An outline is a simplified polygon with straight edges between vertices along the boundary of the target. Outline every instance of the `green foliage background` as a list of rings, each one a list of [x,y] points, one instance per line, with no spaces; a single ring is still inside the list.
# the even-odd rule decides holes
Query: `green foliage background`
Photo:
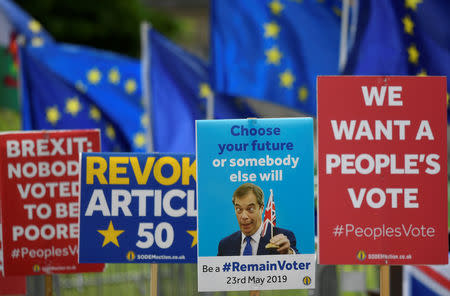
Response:
[[[73,43],[91,46],[96,48],[109,50],[136,57],[140,56],[140,23],[144,21],[150,22],[155,28],[166,36],[175,37],[182,33],[183,22],[172,18],[168,14],[150,9],[139,0],[98,0],[94,1],[88,0],[41,0],[37,1],[21,0],[15,2],[41,23],[44,28],[59,42]]]
[[[62,1],[56,0],[41,0],[37,1],[23,0],[14,0],[20,7],[35,19],[40,22],[42,26],[56,41],[61,42],[83,45],[115,52],[140,59],[140,24],[147,21],[156,29],[168,37],[176,39],[190,34],[186,20],[175,18],[166,13],[148,8],[139,0],[66,0]],[[0,106],[0,131],[21,130],[21,120],[19,112]],[[0,92],[0,100],[5,99]]]

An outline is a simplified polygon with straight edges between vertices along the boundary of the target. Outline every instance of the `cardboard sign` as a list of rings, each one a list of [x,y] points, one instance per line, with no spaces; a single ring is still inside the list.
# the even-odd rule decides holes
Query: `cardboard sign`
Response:
[[[319,219],[319,259],[321,264],[446,264],[448,260],[447,191],[447,146],[446,77],[318,77]]]
[[[84,265],[78,264],[78,199],[79,191],[78,176],[79,170],[78,163],[79,151],[99,151],[99,131],[93,130],[76,130],[72,131],[55,131],[0,133],[0,192],[2,216],[4,269],[6,275],[27,275],[97,271],[102,271],[105,265]]]
[[[1,277],[0,275],[0,295],[26,295],[27,286],[26,283],[26,276],[17,276]]]
[[[299,289],[314,288],[315,284],[314,211],[313,164],[313,123],[311,118],[293,118],[291,119],[266,119],[197,121],[198,200],[199,204],[198,227],[199,234],[198,291],[245,290]],[[277,240],[274,246],[270,244],[272,238]]]
[[[139,154],[134,153],[83,153],[81,159],[80,235],[80,249],[79,258],[80,262],[143,263],[195,263],[197,258],[196,199],[195,189],[196,183],[196,164],[195,157],[190,155]]]

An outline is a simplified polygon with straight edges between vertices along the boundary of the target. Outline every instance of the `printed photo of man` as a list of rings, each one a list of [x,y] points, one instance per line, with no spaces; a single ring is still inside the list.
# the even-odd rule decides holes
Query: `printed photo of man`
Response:
[[[219,243],[217,256],[261,255],[282,254],[293,254],[298,253],[295,235],[291,231],[273,226],[273,232],[267,230],[265,235],[261,236],[263,228],[264,194],[260,187],[252,183],[244,183],[237,188],[233,194],[232,201],[237,220],[240,230],[224,238]]]

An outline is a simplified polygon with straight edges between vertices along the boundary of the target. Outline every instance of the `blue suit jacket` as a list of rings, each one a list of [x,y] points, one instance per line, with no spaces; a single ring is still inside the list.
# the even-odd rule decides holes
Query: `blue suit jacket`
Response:
[[[238,231],[222,239],[219,243],[217,256],[240,256],[241,240],[241,231]],[[265,236],[260,239],[257,252],[257,255],[265,255],[280,254],[274,249],[266,249],[265,246],[270,240],[270,231],[267,231]],[[282,234],[286,235],[290,242],[290,246],[297,254],[298,252],[296,245],[296,239],[294,234],[290,231],[285,229],[274,227],[273,231],[273,235]]]

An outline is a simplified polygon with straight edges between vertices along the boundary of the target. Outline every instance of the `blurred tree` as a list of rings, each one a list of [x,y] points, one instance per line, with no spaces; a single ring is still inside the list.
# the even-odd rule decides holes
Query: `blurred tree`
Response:
[[[20,116],[18,112],[10,109],[8,108],[0,108],[0,132],[3,131],[9,131],[20,130],[21,128]]]
[[[140,57],[140,23],[144,21],[150,22],[157,30],[170,37],[175,37],[183,31],[181,22],[172,18],[168,15],[159,11],[152,10],[144,5],[141,0],[99,0],[95,1],[87,0],[41,0],[37,1],[21,0],[15,0],[21,7],[42,24],[42,25],[57,41],[91,46],[96,48],[109,50],[136,57]]]

